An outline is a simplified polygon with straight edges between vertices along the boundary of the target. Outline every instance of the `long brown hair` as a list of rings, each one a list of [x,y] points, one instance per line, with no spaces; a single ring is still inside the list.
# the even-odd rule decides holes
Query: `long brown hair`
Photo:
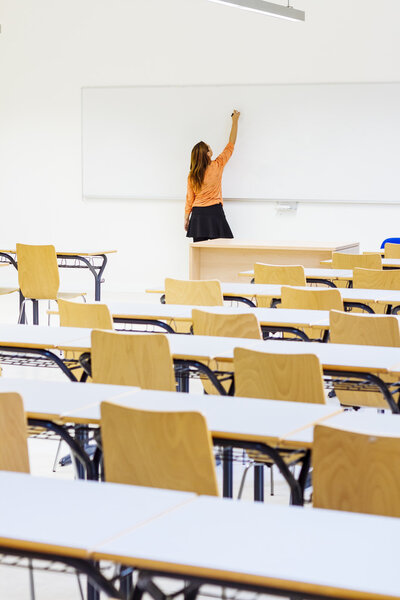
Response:
[[[193,147],[191,154],[191,160],[190,167],[189,178],[192,184],[194,191],[197,192],[200,190],[204,180],[205,173],[207,166],[211,163],[209,155],[208,157],[209,147],[205,142],[201,141]]]

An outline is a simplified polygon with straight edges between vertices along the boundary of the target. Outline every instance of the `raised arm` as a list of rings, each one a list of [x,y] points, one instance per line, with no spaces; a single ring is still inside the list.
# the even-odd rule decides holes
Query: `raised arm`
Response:
[[[229,139],[229,143],[233,144],[234,145],[236,141],[237,135],[238,125],[238,121],[240,116],[240,112],[236,110],[234,110],[232,114],[232,125]]]

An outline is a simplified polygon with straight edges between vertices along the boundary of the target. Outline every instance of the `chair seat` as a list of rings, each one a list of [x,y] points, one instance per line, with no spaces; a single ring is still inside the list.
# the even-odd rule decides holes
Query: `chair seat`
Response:
[[[4,295],[19,291],[19,289],[14,287],[0,287],[0,295]]]

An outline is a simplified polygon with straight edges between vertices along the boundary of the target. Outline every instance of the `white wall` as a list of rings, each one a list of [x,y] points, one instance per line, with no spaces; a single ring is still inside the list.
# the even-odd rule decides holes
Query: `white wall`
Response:
[[[3,213],[0,247],[14,245],[16,241],[53,242],[60,248],[116,248],[120,251],[111,261],[106,273],[108,289],[141,289],[166,275],[187,276],[188,244],[183,232],[184,181],[181,197],[172,202],[105,201],[84,203],[81,198],[81,120],[80,91],[82,86],[102,85],[323,82],[400,81],[398,22],[400,18],[400,3],[396,0],[379,0],[379,12],[375,0],[295,0],[295,7],[307,10],[306,23],[292,23],[237,10],[202,0],[2,0],[0,18],[2,29],[0,36],[0,195]],[[242,238],[360,240],[364,248],[374,248],[386,236],[399,234],[398,219],[400,207],[380,206],[300,204],[296,215],[278,215],[273,205],[258,203],[232,203],[225,208],[236,236]]]

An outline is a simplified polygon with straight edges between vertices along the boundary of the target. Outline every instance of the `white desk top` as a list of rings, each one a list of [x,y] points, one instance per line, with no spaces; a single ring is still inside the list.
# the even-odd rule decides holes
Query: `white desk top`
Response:
[[[234,347],[242,347],[264,352],[268,351],[282,353],[309,353],[316,354],[325,368],[335,368],[342,367],[348,370],[354,370],[366,372],[387,372],[396,373],[400,372],[400,348],[369,346],[357,346],[341,344],[301,344],[297,342],[252,340],[241,338],[230,338],[206,336],[174,335],[166,335],[172,355],[175,359],[183,359],[194,358],[200,360],[206,360],[212,358],[224,360],[232,360]],[[47,327],[19,325],[0,326],[0,345],[30,346],[35,347],[74,349],[80,352],[90,351],[91,343],[91,329]],[[137,335],[128,331],[125,335]],[[82,337],[78,336],[78,332],[83,332]]]
[[[205,416],[208,427],[214,437],[279,444],[280,440],[292,435],[291,442],[296,441],[296,431],[308,428],[307,446],[312,445],[312,424],[321,421],[342,411],[340,407],[312,404],[269,400],[196,394],[184,394],[177,392],[164,392],[149,390],[139,390],[134,392],[120,395],[108,400],[123,406],[144,410],[179,411],[193,411],[200,412]],[[100,401],[95,401],[90,404],[72,407],[69,411],[65,410],[63,414],[65,422],[100,424]],[[305,442],[303,436],[300,441]]]
[[[79,251],[75,251],[67,250],[69,251],[60,250],[56,250],[56,254],[59,255],[82,256],[87,257],[94,256],[98,256],[104,254],[116,253],[118,250],[93,250],[85,249],[81,252]],[[16,254],[16,249],[15,247],[12,249],[0,249],[0,252],[11,254]]]
[[[74,341],[82,338],[87,339],[89,330],[84,328],[50,327],[35,325],[0,325],[0,347],[5,345],[9,346],[54,349],[56,348],[69,349],[75,348]]]
[[[139,526],[180,504],[192,500],[194,494],[148,488],[83,481],[73,481],[34,477],[29,475],[6,472],[0,472],[0,543],[10,547],[27,548],[27,541],[36,549],[53,550],[60,553],[86,557],[89,549],[123,532]]]
[[[382,266],[384,266],[398,268],[400,267],[400,259],[392,258],[384,258],[383,256],[382,261]],[[324,260],[320,262],[322,263],[320,264],[328,266],[332,264],[332,260]],[[382,254],[382,250],[377,250],[376,253],[378,254]],[[371,252],[367,253],[371,255]]]
[[[126,395],[131,395],[140,388],[125,386],[98,384],[91,384],[68,381],[54,381],[26,379],[17,379],[0,377],[0,393],[11,392],[18,392],[23,400],[25,411],[29,417],[65,421],[64,417],[71,413],[74,414],[85,406],[92,405],[99,406],[100,402],[107,400],[118,402],[120,397]]]
[[[325,420],[321,424],[363,434],[396,437],[400,437],[400,420],[399,415],[386,412],[382,414],[378,414],[376,409],[368,409],[356,412],[350,411],[344,411],[330,417]],[[292,442],[299,445],[302,443],[309,444],[310,436],[313,437],[313,430],[316,423],[311,426],[303,429],[300,431],[283,436],[284,443],[290,446]]]
[[[343,301],[370,301],[374,302],[378,301],[388,303],[400,303],[400,291],[368,289],[342,288],[337,288],[341,295]],[[221,283],[222,293],[225,295],[238,296],[253,297],[257,295],[265,295],[280,298],[281,294],[281,285],[256,284],[246,283],[225,283]],[[298,289],[306,290],[310,290],[310,287],[304,286],[298,286]]]
[[[200,497],[192,502],[128,534],[104,544],[95,554],[96,560],[117,556],[120,562],[140,568],[155,568],[171,572],[219,577],[232,582],[265,585],[275,585],[281,588],[301,591],[330,592],[335,596],[335,590],[348,590],[344,597],[378,599],[380,595],[391,598],[400,598],[397,565],[397,550],[400,533],[400,519],[295,507],[275,506],[204,497]]]
[[[400,372],[400,348],[371,346],[362,346],[339,344],[300,343],[295,341],[252,340],[241,338],[230,338],[203,336],[169,335],[168,339],[172,355],[176,358],[195,357],[202,358],[206,357],[224,360],[232,360],[234,348],[239,347],[246,348],[262,352],[270,352],[286,354],[314,354],[318,356],[323,367],[333,369],[342,367],[347,370],[351,370],[367,372],[391,372],[396,373]]]
[[[243,314],[254,313],[257,317],[261,325],[265,324],[314,326],[317,322],[319,326],[323,323],[329,324],[329,311],[320,311],[297,309],[282,309],[278,310],[267,308],[254,308],[244,305],[236,307],[226,306],[199,306],[185,305],[144,303],[140,304],[134,303],[107,303],[111,313],[114,318],[145,318],[183,320],[191,320],[193,308],[200,310],[216,314]]]
[[[305,267],[304,269],[306,278],[317,278],[333,280],[352,280],[353,276],[353,271],[349,269],[343,269],[321,268],[315,268]],[[238,274],[242,276],[247,276],[254,277],[254,269],[251,270],[243,271]]]

